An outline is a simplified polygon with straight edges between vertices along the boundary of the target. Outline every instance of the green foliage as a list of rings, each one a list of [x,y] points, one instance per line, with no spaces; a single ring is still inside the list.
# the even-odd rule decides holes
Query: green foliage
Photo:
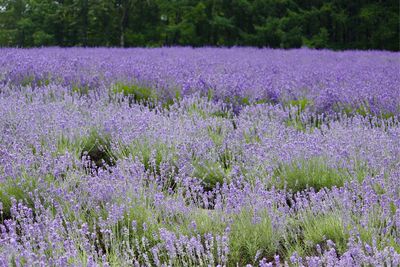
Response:
[[[243,266],[249,263],[258,264],[257,258],[255,261],[255,256],[260,253],[259,257],[262,258],[273,259],[273,256],[278,252],[280,238],[278,233],[274,231],[269,216],[266,214],[257,215],[258,218],[254,218],[254,214],[248,211],[244,211],[234,217],[229,237],[230,243],[230,254],[229,261],[232,266],[237,266],[235,265]]]
[[[157,104],[158,100],[158,98],[157,94],[155,90],[149,87],[141,86],[133,84],[132,85],[128,85],[120,83],[118,83],[114,85],[113,89],[113,93],[118,93],[122,94],[126,97],[127,97],[130,105],[133,103],[139,103],[147,105],[151,107],[153,107]]]
[[[267,45],[273,47],[279,47],[281,43],[281,38],[282,32],[280,29],[280,22],[279,18],[278,18],[271,17],[266,20],[266,22],[261,25],[257,25],[255,26],[256,34],[256,42],[258,46],[263,46]]]
[[[232,152],[227,147],[223,148],[223,142],[225,138],[225,133],[221,124],[214,127],[210,126],[207,127],[209,137],[220,151],[218,151],[215,161],[209,160],[205,160],[200,158],[194,157],[192,164],[194,168],[193,176],[202,180],[205,190],[208,191],[212,190],[219,183],[221,186],[226,178],[227,180],[231,171],[234,160],[234,156]]]
[[[208,116],[207,115],[205,111],[196,103],[192,103],[187,109],[188,114],[192,116],[195,115],[197,115],[204,119]]]
[[[119,151],[116,153],[117,157],[130,157],[133,159],[138,159],[143,165],[146,171],[158,176],[163,176],[165,179],[164,184],[163,184],[165,188],[173,188],[175,185],[174,177],[178,171],[177,163],[178,159],[175,153],[174,147],[159,141],[139,140],[134,140],[130,145],[126,146],[121,146]]]
[[[197,46],[206,45],[229,46],[235,45],[279,47],[285,48],[298,47],[304,45],[318,48],[351,49],[378,49],[399,50],[399,39],[398,22],[399,6],[396,1],[385,1],[378,3],[362,1],[355,3],[347,1],[312,1],[290,0],[285,1],[271,0],[261,1],[239,0],[230,2],[218,1],[199,1],[177,0],[172,2],[165,0],[154,1],[112,0],[89,1],[67,0],[63,1],[41,0],[1,0],[0,7],[0,46],[37,46],[48,45],[71,46],[139,46],[188,45]]]
[[[67,151],[73,155],[77,158],[79,158],[81,153],[81,148],[79,142],[76,140],[72,140],[66,136],[65,135],[61,135],[57,140],[56,149],[53,156],[62,155],[66,153]]]
[[[317,255],[319,254],[316,248],[318,244],[322,250],[327,250],[327,241],[330,240],[334,242],[336,251],[341,255],[346,251],[351,232],[357,231],[357,235],[361,241],[370,245],[376,242],[377,249],[382,249],[388,246],[393,246],[396,251],[400,251],[400,246],[395,241],[397,229],[393,226],[387,227],[391,223],[386,220],[382,220],[381,214],[383,213],[382,208],[379,204],[371,208],[374,210],[369,214],[367,226],[361,220],[359,216],[353,216],[353,221],[350,225],[346,226],[339,215],[334,211],[318,214],[310,210],[300,213],[289,219],[288,225],[283,238],[281,252],[285,257],[289,257],[295,250],[301,257]],[[379,234],[380,231],[385,231],[384,235]],[[380,238],[374,240],[378,235]]]
[[[207,127],[209,137],[210,137],[213,142],[216,146],[221,146],[225,138],[225,134],[226,134],[222,125],[218,125],[214,127],[210,126]]]
[[[153,234],[158,232],[158,231],[162,226],[156,223],[154,219],[159,215],[151,207],[140,204],[135,203],[125,214],[123,220],[113,227],[113,231],[118,238],[123,238],[121,230],[125,227],[130,230],[131,233],[129,237],[131,238],[138,238],[140,241],[142,237],[146,237],[150,242],[154,241],[155,239]],[[132,221],[136,222],[136,229],[132,229]],[[127,242],[132,241],[131,239]],[[146,228],[143,226],[146,225]]]
[[[313,251],[318,243],[323,248],[323,241],[330,240],[334,242],[339,253],[343,253],[347,247],[346,245],[348,237],[348,234],[343,225],[342,221],[333,213],[331,214],[314,216],[310,214],[306,221],[303,223],[304,231],[303,229],[304,239],[304,247],[309,251]]]
[[[316,114],[312,114],[304,111],[312,106],[312,102],[305,98],[300,99],[288,101],[289,102],[284,103],[284,107],[288,107],[289,109],[288,117],[285,121],[285,125],[289,127],[293,127],[299,131],[303,131],[304,132],[308,129],[319,128],[323,122],[321,117]]]
[[[102,133],[95,129],[93,129],[89,134],[89,135],[77,140],[80,150],[80,157],[88,156],[90,160],[95,167],[111,166],[115,164],[115,157],[111,149],[111,141],[110,136]]]
[[[319,245],[323,251],[327,248],[327,241],[330,240],[334,242],[336,249],[339,253],[343,253],[346,249],[349,236],[349,231],[345,228],[343,223],[337,215],[333,212],[322,214],[314,214],[310,211],[300,214],[300,218],[296,219],[292,218],[289,224],[289,228],[285,234],[285,240],[283,243],[283,253],[287,258],[295,252],[296,252],[301,256],[310,256],[319,255],[316,246]]]
[[[299,114],[304,111],[305,111],[306,107],[310,106],[312,103],[311,101],[305,98],[300,98],[302,99],[293,100],[289,100],[291,101],[286,102],[285,106],[288,106],[297,107],[297,110],[298,114]]]
[[[42,46],[51,45],[53,42],[53,36],[47,33],[42,30],[39,30],[33,34],[34,45],[37,46]]]
[[[80,96],[88,95],[89,93],[89,87],[87,86],[83,86],[73,85],[72,88],[72,92],[75,93]]]
[[[260,143],[261,141],[261,140],[257,131],[256,127],[252,127],[244,131],[243,134],[244,139],[247,144],[254,143]]]
[[[205,191],[211,191],[218,184],[222,185],[224,181],[227,177],[230,172],[222,166],[220,162],[216,161],[205,161],[195,160],[192,164],[194,169],[192,176],[202,180],[203,186]]]
[[[231,171],[232,166],[235,161],[235,157],[232,151],[231,151],[227,148],[226,147],[223,151],[218,153],[218,161],[221,165],[227,174],[228,173]]]
[[[34,192],[37,187],[37,180],[32,178],[27,175],[22,176],[15,179],[8,179],[0,183],[0,201],[3,207],[3,213],[1,218],[0,216],[0,222],[3,222],[3,220],[11,218],[11,214],[10,210],[12,205],[12,199],[24,202],[24,204],[33,209],[34,205],[34,201],[28,192]]]
[[[196,102],[186,107],[186,111],[189,115],[194,116],[194,115],[199,116],[204,119],[209,118],[207,117],[212,117],[223,120],[227,119],[232,120],[234,119],[234,115],[231,109],[227,108],[222,108],[218,110],[208,113],[206,112],[207,108],[203,108],[202,103],[196,103]],[[210,128],[208,128],[210,136],[210,138],[213,134],[212,131],[214,131]]]
[[[301,27],[297,26],[287,31],[282,31],[282,35],[280,47],[283,48],[298,48],[302,46],[302,31]]]
[[[311,40],[304,40],[303,43],[310,47],[317,48],[323,48],[328,47],[329,37],[329,33],[327,29],[323,27],[322,29],[321,27],[319,33],[313,36]]]
[[[325,163],[323,158],[314,158],[306,160],[297,160],[287,164],[282,164],[275,170],[272,183],[279,188],[283,188],[286,187],[294,192],[301,191],[311,187],[318,191],[323,188],[330,188],[334,186],[338,187],[343,186],[344,182],[350,179],[348,172],[338,169],[330,167]]]
[[[223,142],[225,138],[225,134],[223,126],[218,125],[214,127],[210,126],[207,127],[209,137],[220,151],[218,151],[215,161],[209,160],[204,160],[200,158],[194,158],[192,164],[194,168],[193,176],[202,180],[204,187],[206,191],[212,190],[217,184],[217,183],[222,184],[224,181],[224,179],[228,179],[231,171],[232,165],[234,161],[234,156],[232,152],[227,147],[223,148]]]
[[[169,110],[171,106],[175,104],[175,103],[179,103],[182,97],[181,95],[181,91],[178,89],[175,90],[175,95],[171,97],[172,96],[167,97],[167,98],[162,100],[162,107],[167,110]]]
[[[34,76],[30,75],[26,76],[25,76],[22,81],[21,84],[23,86],[31,86],[34,80]]]
[[[399,236],[399,229],[394,225],[390,221],[390,217],[386,217],[386,219],[382,219],[381,214],[386,213],[381,206],[376,204],[371,207],[371,212],[369,213],[367,225],[365,226],[363,222],[360,221],[360,218],[354,217],[355,225],[360,235],[361,240],[366,243],[371,244],[375,241],[378,249],[383,249],[384,247],[391,246],[398,252],[400,251],[400,245],[396,240]],[[390,208],[390,212],[393,217],[397,209],[391,201]]]
[[[179,229],[175,229],[183,234],[189,235],[194,233],[202,235],[211,233],[214,235],[222,235],[229,225],[229,261],[228,266],[241,266],[250,263],[256,264],[258,260],[264,257],[271,259],[279,251],[283,236],[278,232],[274,231],[272,224],[267,212],[260,212],[257,214],[250,210],[246,210],[228,215],[216,210],[194,209],[190,214],[185,215],[184,219],[180,225]],[[196,226],[195,230],[191,229],[191,222],[195,222]],[[259,259],[254,259],[258,253]]]
[[[226,97],[224,100],[225,103],[230,104],[234,106],[247,106],[253,104],[253,100],[252,102],[249,97],[245,96],[246,97],[235,96],[233,97]]]
[[[355,109],[352,105],[348,104],[339,103],[335,104],[334,108],[335,112],[345,114],[348,118],[356,115],[360,115],[363,117],[368,119],[370,127],[373,128],[378,127],[382,127],[386,130],[393,125],[397,125],[398,121],[396,120],[397,116],[391,112],[381,110],[378,114],[371,112],[370,104],[366,101],[362,101]]]
[[[190,222],[193,221],[196,223],[196,232],[203,236],[208,233],[212,233],[216,235],[221,235],[226,228],[226,222],[222,221],[222,216],[219,211],[198,208],[193,210],[189,216],[186,227],[186,232],[189,233]],[[185,230],[182,231],[185,233]]]
[[[16,34],[17,30],[13,29],[1,29],[0,27],[0,46],[13,46],[16,39]]]
[[[233,115],[231,111],[229,110],[217,110],[219,111],[212,112],[209,116],[216,117],[227,119],[233,119]]]
[[[114,165],[116,158],[111,149],[111,138],[107,135],[96,129],[92,129],[87,135],[79,138],[74,138],[72,139],[68,137],[63,135],[57,140],[56,149],[54,152],[54,156],[61,155],[65,154],[67,151],[73,155],[79,160],[83,157],[88,156],[93,164],[97,167],[102,167],[106,164],[110,166]]]

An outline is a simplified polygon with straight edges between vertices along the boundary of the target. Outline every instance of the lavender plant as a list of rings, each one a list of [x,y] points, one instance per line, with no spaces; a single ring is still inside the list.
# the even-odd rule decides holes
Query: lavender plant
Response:
[[[350,51],[278,50],[243,48],[221,49],[204,48],[116,49],[47,48],[43,49],[1,49],[0,64],[0,266],[308,266],[400,266],[400,189],[399,53]],[[19,59],[18,64],[7,59],[11,56]]]

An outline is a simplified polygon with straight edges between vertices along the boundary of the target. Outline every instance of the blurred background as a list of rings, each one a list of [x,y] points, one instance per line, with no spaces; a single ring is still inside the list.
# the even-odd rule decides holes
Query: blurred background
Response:
[[[182,0],[0,0],[0,46],[32,47],[37,46],[96,46],[143,47],[184,45],[185,46],[251,46],[281,48],[293,48],[305,46],[316,48],[343,49],[360,49],[399,50],[399,0],[378,1],[358,0],[208,0],[200,1]]]

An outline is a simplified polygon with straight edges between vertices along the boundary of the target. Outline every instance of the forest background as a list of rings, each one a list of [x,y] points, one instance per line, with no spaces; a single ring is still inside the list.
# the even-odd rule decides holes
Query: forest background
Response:
[[[0,46],[32,47],[37,46],[76,46],[149,47],[182,45],[187,46],[250,46],[280,48],[294,48],[304,46],[316,48],[343,49],[362,49],[399,50],[399,0],[376,1],[360,0],[208,0],[200,1],[182,0],[0,0]]]

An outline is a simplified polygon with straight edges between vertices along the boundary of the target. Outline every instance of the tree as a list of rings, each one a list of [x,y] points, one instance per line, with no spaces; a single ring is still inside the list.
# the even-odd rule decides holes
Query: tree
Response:
[[[318,48],[346,49],[350,48],[399,50],[399,6],[396,0],[378,1],[314,0],[143,0],[0,0],[0,46],[20,46],[24,47],[50,45],[69,46],[140,46],[185,45],[199,46],[206,45],[221,45],[226,46],[239,45],[264,46],[290,48],[305,45]]]

